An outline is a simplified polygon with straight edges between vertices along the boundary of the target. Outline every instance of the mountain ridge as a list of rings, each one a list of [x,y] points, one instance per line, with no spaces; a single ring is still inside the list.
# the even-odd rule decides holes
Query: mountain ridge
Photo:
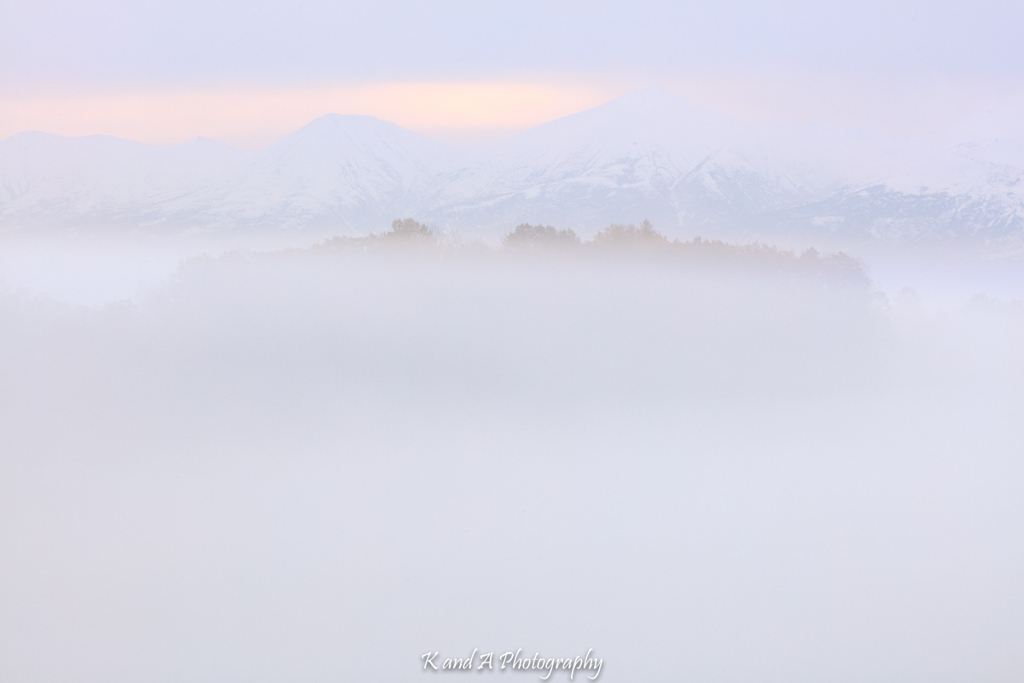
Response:
[[[1024,135],[973,141],[950,137],[896,139],[872,131],[811,124],[749,124],[654,87],[632,91],[598,107],[542,124],[477,152],[467,152],[370,116],[326,114],[260,151],[251,152],[201,138],[166,148],[104,136],[68,138],[33,131],[0,140],[0,233],[70,229],[191,231],[304,230],[356,233],[379,229],[398,216],[412,216],[471,236],[492,238],[521,222],[548,223],[588,233],[610,224],[651,220],[669,235],[752,239],[802,235],[857,241],[964,241],[1000,245],[1024,243]]]

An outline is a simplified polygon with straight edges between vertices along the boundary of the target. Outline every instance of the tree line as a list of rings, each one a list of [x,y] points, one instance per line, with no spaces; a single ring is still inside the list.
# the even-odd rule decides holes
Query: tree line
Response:
[[[558,229],[549,225],[521,223],[503,237],[500,248],[496,251],[480,244],[454,240],[427,225],[410,218],[394,220],[389,231],[360,237],[334,237],[322,243],[317,249],[365,252],[384,252],[399,251],[442,254],[461,252],[485,254],[503,254],[514,257],[632,258],[707,265],[743,265],[796,274],[859,288],[869,288],[870,282],[861,261],[842,252],[823,254],[812,248],[797,253],[759,242],[737,244],[695,237],[690,240],[671,239],[660,233],[646,219],[640,224],[613,224],[596,233],[591,240],[582,240],[573,229]]]

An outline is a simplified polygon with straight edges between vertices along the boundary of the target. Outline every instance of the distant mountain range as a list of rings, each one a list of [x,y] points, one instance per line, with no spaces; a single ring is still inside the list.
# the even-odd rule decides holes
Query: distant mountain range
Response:
[[[1024,130],[1014,137],[897,139],[869,131],[816,125],[746,124],[712,109],[690,104],[655,86],[631,92],[600,107],[544,124],[477,153],[460,150],[371,117],[327,114],[261,151],[251,152],[203,139],[171,147],[158,147],[102,136],[67,138],[31,131],[0,141],[0,234],[71,230],[193,232],[304,230],[353,234],[386,229],[393,218],[410,217],[474,237],[496,237],[522,222],[551,224],[587,235],[612,223],[649,221],[669,236],[738,239],[805,238],[821,242],[960,242],[1017,249],[1024,243]]]

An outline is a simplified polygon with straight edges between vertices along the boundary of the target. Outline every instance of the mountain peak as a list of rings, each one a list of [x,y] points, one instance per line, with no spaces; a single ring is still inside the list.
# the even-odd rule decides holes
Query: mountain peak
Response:
[[[682,98],[672,93],[659,85],[653,84],[647,86],[633,89],[614,99],[623,100],[628,100],[648,102],[659,102],[677,103],[686,102]]]
[[[688,170],[709,154],[734,139],[742,128],[742,124],[720,111],[692,104],[655,84],[628,92],[600,106],[550,122],[507,139],[493,148],[499,153],[518,157],[517,165],[537,164],[539,159],[558,166],[575,168],[581,163],[586,167],[618,165],[625,159],[647,158],[651,167],[668,163]]]
[[[398,125],[369,115],[328,113],[314,119],[296,131],[292,135],[305,131],[328,134],[342,132],[364,135],[368,133],[383,131],[394,133],[400,132],[414,134]]]
[[[369,115],[328,113],[317,118],[273,144],[267,151],[304,147],[323,153],[332,153],[328,150],[387,150],[410,149],[429,151],[435,155],[450,156],[454,153],[454,148],[404,128],[398,125]]]

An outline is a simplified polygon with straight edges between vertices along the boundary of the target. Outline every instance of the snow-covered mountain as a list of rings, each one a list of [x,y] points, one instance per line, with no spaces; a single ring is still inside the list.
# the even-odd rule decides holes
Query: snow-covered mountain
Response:
[[[909,141],[903,144],[900,152],[875,165],[871,172],[849,186],[805,205],[792,207],[780,215],[786,220],[812,235],[816,226],[826,226],[849,241],[881,240],[891,242],[923,241],[930,242],[945,241],[983,243],[995,247],[1018,247],[1024,244],[1024,141],[1023,137],[976,143],[956,143],[944,138]]]
[[[670,208],[673,189],[678,180],[739,133],[742,125],[720,112],[689,104],[658,88],[635,91],[595,109],[554,121],[501,142],[474,164],[461,170],[444,184],[433,208],[437,216],[464,223],[485,225],[496,217],[509,222],[532,215],[534,220],[585,228],[617,221],[636,221],[641,214],[655,220],[675,222]]]
[[[970,140],[961,135],[909,140],[887,137],[871,131],[818,125],[748,124],[653,87],[634,91],[597,108],[544,124],[475,154],[465,152],[371,117],[326,115],[258,153],[245,152],[203,139],[165,149],[106,137],[68,138],[28,132],[0,142],[0,231],[9,232],[85,226],[197,231],[311,229],[353,233],[384,229],[394,217],[412,216],[460,232],[494,237],[525,221],[571,227],[587,234],[614,222],[650,221],[670,235],[768,239],[785,235],[836,241],[969,241],[994,245],[1024,243],[1024,133]]]
[[[160,147],[104,136],[69,138],[37,132],[25,132],[0,142],[0,225],[4,231],[96,227],[135,227],[166,219],[161,206],[166,202],[195,192],[212,179],[240,168],[253,153],[210,140],[201,138],[171,147]]]
[[[419,211],[438,178],[458,168],[467,156],[461,151],[373,117],[330,114],[317,119],[255,155],[245,166],[214,179],[198,190],[165,203],[160,209],[180,221],[193,221],[205,227],[255,226],[269,228],[336,227],[342,229],[358,229],[389,224],[393,218]]]

